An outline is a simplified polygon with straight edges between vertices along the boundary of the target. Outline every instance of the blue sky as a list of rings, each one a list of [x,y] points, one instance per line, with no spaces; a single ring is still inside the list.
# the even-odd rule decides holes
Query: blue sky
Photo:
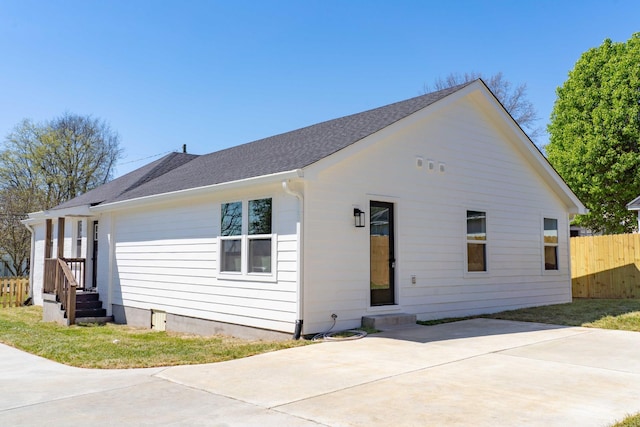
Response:
[[[24,117],[39,122],[70,112],[104,119],[120,134],[125,156],[116,168],[119,176],[186,144],[190,153],[203,154],[419,95],[425,86],[452,72],[480,72],[487,76],[501,71],[513,84],[524,83],[540,117],[539,126],[546,127],[555,99],[555,91],[584,51],[600,45],[605,38],[624,42],[640,29],[640,4],[637,0],[591,1],[345,1],[198,1],[124,0],[120,1],[0,0],[0,136],[2,140]],[[537,142],[545,144],[546,135]]]

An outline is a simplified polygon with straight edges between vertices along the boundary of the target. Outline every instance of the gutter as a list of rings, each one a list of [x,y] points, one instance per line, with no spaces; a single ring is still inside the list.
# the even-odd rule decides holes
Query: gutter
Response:
[[[297,261],[296,259],[297,267],[297,296],[296,315],[295,328],[293,338],[295,340],[299,340],[301,336],[303,324],[303,317],[304,287],[303,283],[304,277],[303,271],[304,261],[304,249],[303,232],[304,228],[303,224],[304,216],[304,198],[302,193],[292,190],[289,186],[290,181],[286,179],[282,181],[282,189],[288,194],[297,198],[299,207],[298,211],[297,232]]]

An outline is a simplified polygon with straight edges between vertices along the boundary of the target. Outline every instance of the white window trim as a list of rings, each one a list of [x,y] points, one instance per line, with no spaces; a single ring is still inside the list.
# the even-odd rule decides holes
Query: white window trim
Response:
[[[463,211],[463,247],[464,259],[462,260],[463,270],[463,277],[468,278],[486,277],[490,275],[490,240],[491,242],[490,233],[491,235],[490,221],[491,215],[490,210],[485,207],[479,206],[472,207],[465,207]],[[467,212],[470,211],[485,212],[485,219],[486,239],[480,243],[477,241],[468,240],[467,235]],[[485,271],[469,271],[468,266],[468,243],[485,244]]]
[[[276,222],[276,217],[274,208],[276,199],[273,195],[267,195],[263,196],[249,197],[226,201],[217,204],[218,208],[218,219],[217,223],[218,231],[217,245],[218,249],[218,279],[223,280],[249,281],[256,282],[277,282],[277,234],[274,230]],[[271,212],[272,220],[272,234],[248,235],[249,201],[264,199],[270,198],[272,202]],[[271,238],[271,272],[267,273],[257,272],[249,272],[248,260],[249,240]],[[221,211],[221,206],[226,203],[233,203],[236,202],[241,202],[242,216],[241,234],[232,236],[222,236],[220,228],[222,219],[220,215]],[[239,272],[231,271],[222,271],[222,240],[240,240],[241,248],[241,268]]]
[[[541,270],[543,275],[560,275],[564,274],[559,250],[561,241],[560,225],[560,216],[556,214],[543,214],[540,219],[541,247]],[[557,222],[557,234],[558,242],[555,244],[547,244],[544,239],[544,219],[555,219]],[[548,246],[556,246],[556,255],[557,269],[553,270],[547,270],[545,267],[545,248]]]

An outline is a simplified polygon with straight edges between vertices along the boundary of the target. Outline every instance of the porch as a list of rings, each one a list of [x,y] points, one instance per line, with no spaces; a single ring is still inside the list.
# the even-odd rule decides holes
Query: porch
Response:
[[[46,258],[44,268],[43,293],[44,306],[43,321],[53,321],[70,326],[77,323],[105,323],[113,320],[112,316],[106,316],[106,311],[102,306],[99,296],[95,288],[86,288],[86,258],[62,258]]]

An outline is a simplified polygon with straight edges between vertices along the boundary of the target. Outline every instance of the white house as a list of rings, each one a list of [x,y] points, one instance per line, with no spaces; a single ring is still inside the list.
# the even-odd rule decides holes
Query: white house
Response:
[[[636,211],[638,216],[638,223],[637,228],[639,231],[637,232],[640,232],[640,196],[627,204],[626,208],[631,211]]]
[[[25,224],[33,230],[31,276],[36,303],[43,304],[45,258],[86,258],[86,288],[96,288],[107,312],[119,322],[150,327],[154,315],[166,316],[166,329],[201,332],[309,334],[328,330],[337,314],[336,330],[359,326],[364,316],[409,313],[421,320],[468,315],[571,301],[569,223],[572,216],[586,209],[480,79],[463,85],[205,155],[174,153],[48,211],[30,214]]]

